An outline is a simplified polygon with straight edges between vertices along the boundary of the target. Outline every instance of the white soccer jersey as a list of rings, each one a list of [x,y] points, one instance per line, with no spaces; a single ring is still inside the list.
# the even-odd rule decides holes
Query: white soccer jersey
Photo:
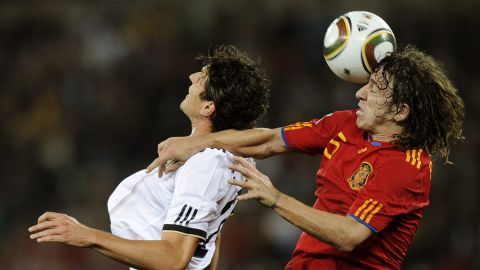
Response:
[[[209,265],[214,254],[216,237],[226,219],[230,216],[236,204],[236,197],[241,188],[231,185],[226,181],[231,178],[244,179],[242,175],[231,170],[227,167],[232,161],[232,154],[224,150],[208,148],[188,159],[183,166],[173,173],[166,173],[159,179],[157,169],[148,174],[143,170],[136,173],[123,180],[108,199],[108,207],[112,233],[123,238],[141,240],[160,240],[162,231],[174,231],[199,237],[200,241],[187,269],[204,269]]]

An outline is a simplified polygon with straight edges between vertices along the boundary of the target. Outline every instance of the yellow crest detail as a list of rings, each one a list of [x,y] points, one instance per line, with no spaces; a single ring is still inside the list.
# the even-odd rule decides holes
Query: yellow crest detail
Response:
[[[357,190],[361,190],[366,183],[367,183],[369,175],[370,175],[373,170],[373,168],[371,164],[367,162],[362,162],[357,170],[348,180],[349,185],[351,189]]]

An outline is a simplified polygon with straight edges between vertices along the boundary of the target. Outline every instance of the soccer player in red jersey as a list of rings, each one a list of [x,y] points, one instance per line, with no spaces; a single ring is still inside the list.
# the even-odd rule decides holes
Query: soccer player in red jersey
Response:
[[[297,152],[322,156],[316,179],[316,201],[312,208],[277,190],[268,178],[242,158],[237,157],[230,168],[243,174],[249,181],[242,182],[231,179],[231,183],[245,188],[248,192],[239,196],[240,200],[255,199],[264,205],[273,208],[276,213],[303,231],[286,269],[400,269],[429,200],[430,181],[432,165],[430,155],[437,155],[447,160],[451,145],[454,141],[463,140],[462,131],[464,112],[464,105],[455,88],[436,60],[410,45],[382,59],[371,76],[370,81],[356,92],[358,109],[334,112],[322,118],[275,129],[254,129],[242,131],[227,130],[199,138],[171,138],[159,144],[159,157],[150,165],[149,169],[159,166],[162,172],[167,159],[182,160],[206,146],[222,147],[238,154],[263,158],[282,153]]]

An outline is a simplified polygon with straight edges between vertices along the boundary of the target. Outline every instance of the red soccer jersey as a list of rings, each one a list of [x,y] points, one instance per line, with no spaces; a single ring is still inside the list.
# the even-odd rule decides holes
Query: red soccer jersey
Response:
[[[366,132],[357,127],[355,110],[335,112],[319,119],[287,126],[282,129],[282,136],[287,146],[312,155],[323,154],[316,178],[316,201],[313,207],[317,209],[331,213],[350,216],[369,228],[374,234],[350,252],[343,252],[330,245],[320,241],[303,232],[294,250],[293,257],[285,269],[400,269],[423,214],[424,209],[429,205],[429,198],[431,170],[431,163],[428,153],[421,149],[402,151],[390,143],[370,141]]]

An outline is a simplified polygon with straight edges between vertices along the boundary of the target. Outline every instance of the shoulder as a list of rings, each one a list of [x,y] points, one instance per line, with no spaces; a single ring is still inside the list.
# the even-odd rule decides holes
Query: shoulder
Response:
[[[351,122],[355,123],[356,117],[356,110],[345,110],[341,111],[337,111],[327,114],[320,118],[313,119],[308,122],[298,122],[284,127],[283,130],[287,131],[300,129],[305,127],[310,128],[328,127],[333,128],[333,127],[341,125],[346,122]]]
[[[394,167],[398,169],[404,169],[408,172],[416,172],[420,170],[425,166],[428,166],[430,162],[430,156],[426,150],[422,149],[408,149],[403,151],[399,149],[395,148],[391,148],[383,153],[381,157],[382,162],[381,163],[383,167]]]
[[[427,182],[430,180],[431,166],[430,158],[428,153],[421,149],[411,149],[404,151],[396,150],[388,151],[380,160],[377,171],[381,175],[390,177],[389,185],[423,186]]]
[[[202,151],[194,155],[185,162],[178,170],[175,176],[175,196],[183,196],[186,194],[196,194],[205,199],[209,198],[212,199],[219,198],[230,189],[226,187],[235,187],[227,183],[228,179],[233,178],[235,172],[228,168],[228,166],[233,160],[233,154],[227,151],[222,149],[207,148]]]
[[[314,123],[319,124],[321,123],[319,122],[328,122],[331,124],[329,125],[334,125],[339,127],[350,124],[354,124],[356,127],[356,117],[357,119],[356,112],[358,110],[348,110],[336,111],[326,115],[320,119],[315,121],[314,119]]]

